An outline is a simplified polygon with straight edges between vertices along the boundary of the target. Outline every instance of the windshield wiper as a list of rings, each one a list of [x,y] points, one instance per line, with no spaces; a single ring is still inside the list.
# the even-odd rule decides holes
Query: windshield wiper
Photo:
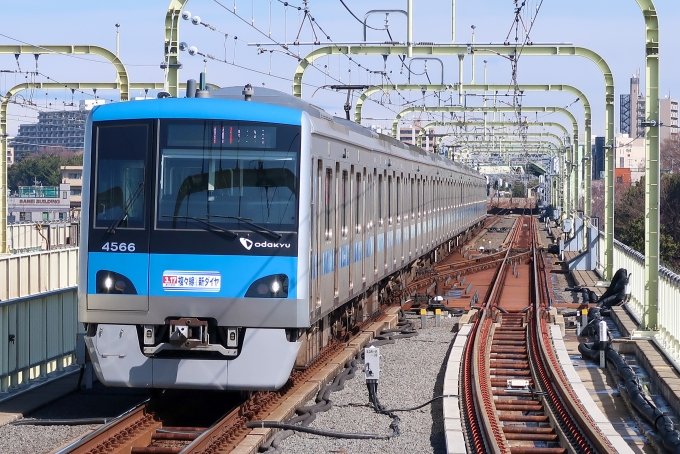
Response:
[[[208,221],[207,219],[190,216],[180,215],[176,216],[170,215],[165,215],[161,217],[169,218],[193,220],[200,223],[205,225],[215,230],[220,232],[225,233],[233,237],[239,236],[233,231],[224,229]]]
[[[116,219],[107,230],[107,233],[111,234],[115,233],[116,229],[122,221],[128,214],[128,212],[134,202],[141,192],[144,186],[144,180],[138,184],[138,185],[134,192],[132,193],[125,206],[118,217]]]
[[[234,219],[244,223],[262,232],[270,235],[277,240],[283,236],[281,234],[272,230],[266,228],[255,223],[253,223],[251,218],[246,218],[237,216],[215,215],[211,215],[211,217],[218,218],[230,219]]]

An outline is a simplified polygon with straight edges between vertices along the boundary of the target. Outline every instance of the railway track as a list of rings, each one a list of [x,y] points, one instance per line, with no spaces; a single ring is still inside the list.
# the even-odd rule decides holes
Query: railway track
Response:
[[[534,217],[520,215],[509,235],[509,246],[496,271],[494,282],[483,299],[480,312],[464,352],[463,385],[463,406],[468,452],[484,453],[489,452],[521,454],[601,453],[616,452],[591,421],[568,385],[563,385],[566,381],[547,334],[548,311],[550,307],[549,292],[545,263],[541,252],[536,249],[537,235]],[[516,254],[518,250],[523,251],[530,250],[530,254]]]
[[[246,427],[246,423],[253,420],[272,419],[271,413],[285,400],[302,392],[316,394],[308,385],[308,380],[324,369],[328,371],[334,367],[338,368],[357,352],[350,352],[346,347],[351,344],[356,351],[376,333],[380,331],[382,326],[391,327],[396,324],[397,316],[384,306],[381,312],[357,327],[357,334],[346,342],[337,341],[327,347],[311,366],[304,370],[294,370],[287,384],[277,392],[256,392],[244,399],[237,393],[207,393],[203,396],[189,400],[183,399],[179,391],[169,391],[134,408],[115,420],[99,428],[85,437],[60,450],[58,454],[73,453],[100,454],[105,453],[156,454],[217,453],[230,452],[238,446],[252,430]],[[231,396],[231,402],[227,398],[218,405],[224,409],[221,413],[209,415],[201,414],[201,409],[216,407],[215,396]]]

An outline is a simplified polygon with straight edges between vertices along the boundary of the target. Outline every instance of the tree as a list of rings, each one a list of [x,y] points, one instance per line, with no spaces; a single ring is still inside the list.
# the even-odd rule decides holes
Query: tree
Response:
[[[523,182],[516,182],[512,184],[511,193],[511,197],[515,198],[517,197],[521,198],[526,196],[525,193],[525,186]]]
[[[45,186],[58,186],[61,181],[60,167],[66,165],[82,165],[83,159],[83,154],[71,154],[67,157],[63,157],[56,153],[54,154],[37,154],[34,156],[25,158],[9,167],[8,170],[8,185],[10,190],[17,191],[19,186],[33,186],[36,182]]]
[[[671,269],[680,269],[680,207],[678,203],[680,199],[680,175],[663,175],[661,182],[660,205],[660,258],[663,265]],[[645,208],[644,177],[639,182],[617,195],[615,207],[615,235],[616,239],[639,252],[644,253],[646,236],[645,231]]]
[[[662,169],[668,169],[673,174],[680,173],[680,134],[672,134],[671,137],[665,140],[661,143],[660,156],[660,164]]]

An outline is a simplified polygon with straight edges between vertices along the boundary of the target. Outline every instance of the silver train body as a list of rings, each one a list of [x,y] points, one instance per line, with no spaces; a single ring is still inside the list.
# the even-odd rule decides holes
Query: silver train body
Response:
[[[405,285],[416,262],[433,259],[437,251],[455,246],[458,239],[486,217],[486,179],[467,167],[348,122],[282,93],[261,89],[249,103],[241,99],[239,87],[214,91],[210,99],[163,99],[97,107],[88,121],[84,167],[83,222],[80,263],[79,319],[88,326],[86,343],[99,380],[110,386],[244,390],[275,390],[284,384],[294,366],[306,367],[331,339],[345,335],[344,328],[373,314],[390,286]],[[172,147],[170,126],[209,120],[210,152],[202,144],[202,155],[217,156],[215,144],[223,143],[220,153],[229,156],[230,126],[216,122],[244,121],[274,124],[281,122],[299,129],[294,156],[298,166],[285,174],[293,183],[262,182],[259,176],[284,179],[281,172],[268,171],[265,138],[250,154],[264,157],[238,161],[231,170],[218,170],[209,162],[189,176],[185,169],[197,153],[185,145]],[[202,189],[190,189],[166,203],[164,193],[174,183],[168,169],[176,159],[176,186],[205,177],[209,194],[207,206],[218,203],[220,197],[244,198],[251,191],[266,199],[266,211],[289,210],[283,199],[272,199],[272,187],[288,185],[288,203],[295,201],[295,227],[257,229],[244,221],[227,228],[220,217],[183,215],[184,198],[205,198]],[[123,163],[119,149],[106,161],[107,133],[114,142],[130,125],[148,133],[139,140],[146,157],[133,156]],[[105,189],[103,182],[117,165],[125,182]],[[139,204],[139,224],[133,222],[134,205]],[[120,215],[109,214],[107,205],[116,205]],[[279,141],[285,135],[283,126],[277,132]],[[133,177],[138,174],[139,186],[134,190]],[[253,205],[239,205],[239,213]]]

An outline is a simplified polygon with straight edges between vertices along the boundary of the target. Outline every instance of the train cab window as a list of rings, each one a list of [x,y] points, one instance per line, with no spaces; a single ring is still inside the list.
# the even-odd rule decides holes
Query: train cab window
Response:
[[[207,222],[227,230],[253,230],[253,224],[276,231],[297,231],[299,180],[298,160],[300,149],[300,128],[296,126],[236,121],[168,121],[161,121],[160,136],[160,154],[158,159],[157,202],[156,229],[204,230]]]
[[[145,225],[145,181],[146,169],[151,147],[150,124],[108,124],[104,123],[96,127],[95,134],[96,146],[96,157],[94,161],[96,168],[93,173],[95,177],[93,195],[94,201],[93,210],[94,228],[110,228],[115,224],[116,229],[143,229]]]

